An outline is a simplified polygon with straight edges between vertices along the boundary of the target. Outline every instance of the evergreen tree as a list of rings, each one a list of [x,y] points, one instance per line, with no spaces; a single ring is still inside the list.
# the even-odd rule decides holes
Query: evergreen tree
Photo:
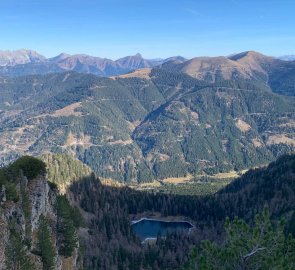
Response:
[[[63,237],[64,235],[63,244],[63,252],[64,256],[69,257],[71,256],[73,251],[74,251],[74,248],[78,247],[77,242],[78,244],[78,239],[76,230],[74,226],[73,221],[67,218],[65,218],[63,224]]]
[[[60,238],[60,246],[59,253],[67,257],[70,257],[75,248],[78,247],[78,238],[75,226],[74,225],[73,219],[72,217],[73,209],[70,205],[66,197],[67,196],[58,196],[57,201],[57,206],[56,204],[57,209],[58,221],[58,231]]]
[[[46,172],[46,164],[42,161],[40,159],[29,156],[23,156],[17,160],[9,166],[9,169],[12,175],[17,176],[19,175],[20,171],[22,171],[24,176],[26,176],[30,181],[39,175],[44,175]]]
[[[17,230],[15,227],[14,223],[10,224],[10,229],[9,242],[7,247],[6,248],[6,265],[7,269],[12,270],[35,270],[36,268],[28,256],[26,251],[26,247],[23,242],[22,239],[21,235]]]
[[[42,259],[43,265],[43,269],[45,270],[49,270],[54,269],[55,259],[55,250],[53,244],[52,245],[51,234],[49,228],[48,223],[45,217],[43,215],[40,217],[37,238],[37,249]]]
[[[284,269],[288,270],[295,269],[295,240],[290,236],[286,237],[284,233],[284,226],[282,221],[276,228],[271,225],[268,209],[264,209],[263,214],[256,217],[255,226],[251,227],[242,220],[236,219],[231,223],[227,219],[225,226],[227,237],[223,246],[209,241],[204,241],[201,246],[201,250],[193,249],[190,261],[185,269],[215,270],[218,269],[236,270],[251,269]]]

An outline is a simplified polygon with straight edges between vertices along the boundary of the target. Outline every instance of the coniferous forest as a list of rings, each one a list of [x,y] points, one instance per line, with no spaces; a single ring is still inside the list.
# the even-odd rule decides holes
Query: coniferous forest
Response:
[[[295,270],[295,55],[294,0],[223,0],[192,1],[124,0],[7,0],[0,3],[0,270]]]
[[[295,217],[293,204],[295,199],[294,175],[295,171],[295,155],[280,158],[277,162],[270,164],[267,168],[252,170],[245,175],[214,195],[202,198],[154,193],[144,193],[127,188],[114,188],[101,185],[94,175],[74,183],[70,188],[70,193],[74,201],[78,202],[88,225],[88,231],[82,230],[80,239],[84,254],[84,265],[89,269],[177,269],[183,267],[187,269],[255,269],[250,266],[259,260],[263,269],[267,269],[275,260],[278,264],[275,269],[292,269],[294,261],[294,223]],[[164,239],[159,237],[155,243],[142,245],[132,232],[130,225],[129,215],[135,215],[150,212],[159,212],[163,216],[185,216],[194,223],[195,229],[189,234],[171,234]],[[258,255],[246,257],[244,264],[240,264],[240,252],[244,256],[256,249],[262,248]],[[220,266],[225,262],[229,263],[227,267]],[[274,241],[278,241],[278,246],[273,246]]]
[[[46,164],[40,160],[30,157],[23,157],[11,165],[0,170],[2,186],[7,187],[5,192],[6,200],[1,197],[2,229],[7,231],[9,236],[5,246],[5,264],[8,269],[18,269],[19,264],[24,269],[55,269],[58,262],[64,265],[71,263],[84,269],[226,269],[294,269],[295,215],[294,211],[295,193],[294,179],[295,171],[295,155],[281,157],[267,167],[251,170],[215,194],[200,197],[134,190],[128,187],[113,187],[102,184],[95,174],[91,173],[73,181],[68,187],[63,195],[57,190],[67,182],[66,175],[63,182],[56,182],[57,174],[51,179],[46,177]],[[132,230],[131,220],[152,214],[163,219],[180,218],[190,221],[194,227],[189,233],[180,231],[163,236],[159,235],[155,241],[142,242]],[[58,160],[61,171],[75,171],[80,164],[62,156],[52,156],[50,160]],[[44,198],[48,202],[47,210],[40,211],[40,215],[36,220],[36,202],[42,209],[41,202]],[[9,220],[5,220],[5,216],[10,215],[9,209],[15,209]],[[47,195],[43,198],[42,184]],[[37,195],[38,201],[34,201]]]

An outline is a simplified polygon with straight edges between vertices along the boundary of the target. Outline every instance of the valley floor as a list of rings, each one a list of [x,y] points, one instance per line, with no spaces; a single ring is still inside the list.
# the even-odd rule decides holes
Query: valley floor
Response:
[[[203,196],[216,193],[217,191],[231,183],[235,179],[244,174],[251,169],[255,169],[256,167],[238,171],[233,171],[221,173],[210,175],[202,174],[194,176],[190,174],[184,177],[180,177],[168,178],[155,180],[151,182],[132,185],[130,187],[136,190],[142,191],[157,192],[165,193],[182,195]],[[117,186],[121,185],[110,179],[104,181],[104,184],[108,185]],[[264,165],[259,167],[264,167]]]

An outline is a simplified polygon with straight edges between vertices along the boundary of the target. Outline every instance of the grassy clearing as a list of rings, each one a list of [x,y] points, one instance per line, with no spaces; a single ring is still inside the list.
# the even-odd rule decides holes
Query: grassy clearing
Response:
[[[195,181],[188,183],[176,184],[178,185],[172,184],[166,184],[154,189],[155,191],[160,192],[172,194],[185,195],[199,196],[203,196],[216,193],[216,192],[230,183],[233,179],[212,179],[209,182]]]
[[[185,177],[166,178],[161,181],[162,182],[165,184],[181,184],[189,182],[193,179],[193,176],[189,174]]]
[[[143,191],[164,193],[181,195],[200,196],[204,196],[215,193],[230,183],[241,175],[247,172],[249,170],[244,170],[237,172],[238,171],[233,171],[211,175],[198,175],[194,176],[190,174],[184,177],[175,177],[167,178],[160,180],[155,180],[151,182],[131,185],[130,187],[137,190]],[[103,179],[102,183],[106,185],[115,186],[125,186],[125,184],[120,184],[114,180],[108,179]]]

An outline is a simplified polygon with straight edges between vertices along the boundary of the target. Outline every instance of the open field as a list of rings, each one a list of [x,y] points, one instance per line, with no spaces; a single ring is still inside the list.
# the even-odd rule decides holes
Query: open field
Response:
[[[234,180],[240,176],[246,173],[249,169],[238,171],[232,171],[210,175],[205,174],[195,175],[188,174],[187,176],[161,179],[154,180],[150,182],[138,184],[133,184],[129,185],[115,181],[115,180],[103,178],[100,179],[103,185],[106,185],[114,187],[120,187],[129,186],[129,187],[139,191],[156,192],[164,193],[181,195],[200,196],[204,196],[216,193],[218,191],[229,184]],[[262,165],[251,168],[253,169],[264,166],[266,165]]]

